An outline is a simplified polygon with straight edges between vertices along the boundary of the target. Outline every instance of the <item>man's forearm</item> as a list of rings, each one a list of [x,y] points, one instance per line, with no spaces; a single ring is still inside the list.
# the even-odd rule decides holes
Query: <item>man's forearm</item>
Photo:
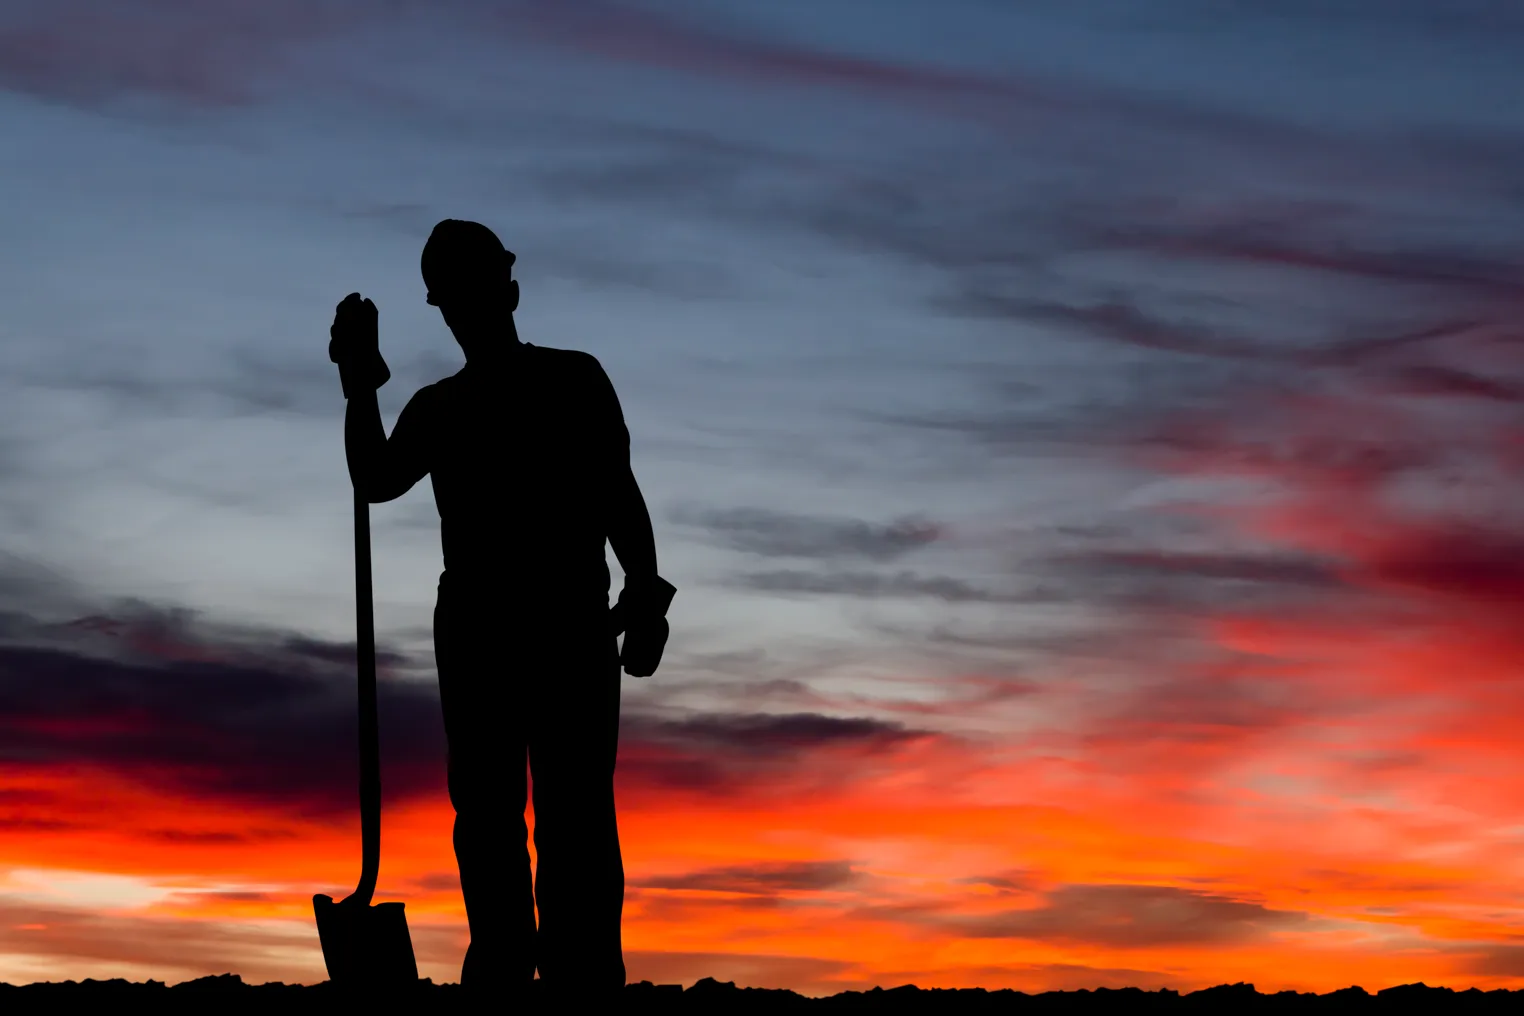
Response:
[[[346,457],[352,482],[356,490],[365,491],[368,500],[376,490],[385,456],[387,437],[380,413],[376,390],[363,388],[348,400],[345,419],[345,437]]]
[[[627,473],[617,494],[609,536],[609,541],[630,585],[638,585],[657,578],[657,565],[653,529],[647,506],[632,473]]]

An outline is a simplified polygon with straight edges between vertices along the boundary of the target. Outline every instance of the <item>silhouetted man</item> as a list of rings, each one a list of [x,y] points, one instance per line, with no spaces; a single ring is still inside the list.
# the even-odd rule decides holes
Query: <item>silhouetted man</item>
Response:
[[[596,358],[583,352],[539,347],[519,340],[514,321],[520,290],[510,271],[515,259],[487,226],[447,219],[433,228],[420,263],[428,294],[466,354],[462,370],[418,391],[403,409],[388,440],[374,394],[386,375],[377,344],[377,310],[372,302],[352,293],[338,306],[331,336],[346,396],[345,446],[352,480],[372,504],[394,500],[430,474],[440,516],[444,566],[434,616],[435,651],[448,747],[448,787],[455,814],[454,841],[471,938],[461,974],[464,989],[526,989],[537,967],[546,988],[558,994],[618,991],[625,979],[620,932],[624,880],[613,794],[621,668],[634,677],[649,676],[658,666],[669,633],[665,613],[675,590],[658,576],[651,519],[630,467],[628,434],[614,389]],[[525,752],[532,776],[538,873],[531,874],[525,818]],[[612,546],[625,574],[625,587],[612,611],[605,541]]]

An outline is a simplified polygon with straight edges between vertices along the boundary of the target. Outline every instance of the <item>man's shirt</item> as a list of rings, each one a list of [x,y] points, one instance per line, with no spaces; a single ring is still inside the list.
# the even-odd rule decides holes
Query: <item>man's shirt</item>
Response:
[[[440,518],[445,580],[502,597],[526,607],[559,610],[607,606],[610,578],[604,550],[616,495],[629,472],[629,436],[615,391],[597,359],[587,353],[521,344],[492,366],[469,363],[456,374],[418,390],[401,413],[388,442],[376,500],[390,500],[411,488],[425,473],[431,477]]]

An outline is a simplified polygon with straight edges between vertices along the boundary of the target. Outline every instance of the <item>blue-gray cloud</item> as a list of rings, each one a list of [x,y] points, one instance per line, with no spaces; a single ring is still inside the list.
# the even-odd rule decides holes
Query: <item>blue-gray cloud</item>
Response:
[[[923,575],[906,571],[897,572],[773,570],[772,571],[739,573],[730,580],[740,588],[783,595],[840,596],[870,599],[923,599],[952,604],[973,603],[1026,603],[1053,602],[1054,594],[1049,590],[1004,592],[981,587],[952,576]]]
[[[256,98],[259,86],[277,71],[287,46],[360,23],[385,4],[368,5],[351,0],[272,0],[211,0],[203,4],[170,0],[142,0],[129,7],[106,0],[12,0],[0,14],[0,87],[94,106],[133,94],[152,95],[213,107],[244,104]]]
[[[695,530],[717,544],[758,556],[822,559],[860,559],[878,562],[892,561],[935,542],[943,532],[936,523],[924,517],[909,516],[881,523],[842,517],[815,516],[758,508],[718,509],[682,503],[669,511],[670,520]]]

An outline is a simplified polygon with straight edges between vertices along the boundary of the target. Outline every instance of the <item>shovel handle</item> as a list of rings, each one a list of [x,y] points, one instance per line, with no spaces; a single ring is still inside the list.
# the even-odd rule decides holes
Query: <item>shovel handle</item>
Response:
[[[381,797],[380,790],[377,691],[369,515],[369,503],[357,489],[354,495],[355,570],[359,720],[361,829],[362,833],[362,873],[354,894],[344,902],[364,907],[369,906],[376,886],[379,865]]]

